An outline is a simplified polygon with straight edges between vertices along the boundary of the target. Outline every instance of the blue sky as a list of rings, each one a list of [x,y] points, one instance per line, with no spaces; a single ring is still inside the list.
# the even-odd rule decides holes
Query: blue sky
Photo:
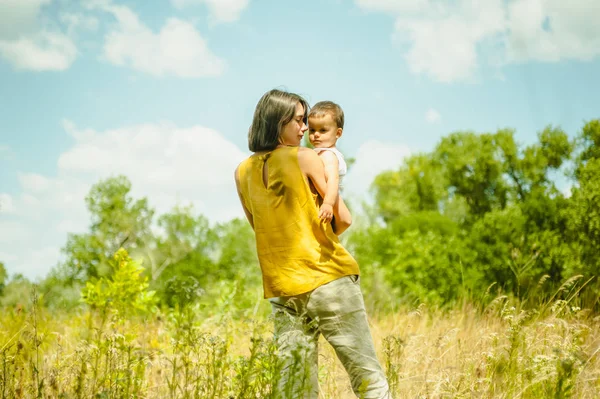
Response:
[[[155,1],[109,0],[3,0],[0,5],[0,259],[11,273],[22,273],[31,278],[43,277],[57,261],[68,232],[85,232],[89,222],[83,199],[93,182],[121,172],[132,180],[134,196],[146,195],[160,213],[179,203],[191,203],[215,222],[241,215],[231,178],[233,167],[247,155],[246,134],[256,102],[264,92],[276,86],[305,95],[310,103],[326,99],[338,102],[346,112],[346,125],[340,148],[358,161],[345,180],[349,196],[361,198],[378,172],[398,166],[406,154],[431,150],[443,135],[459,130],[487,132],[506,127],[514,128],[519,142],[534,142],[537,132],[549,124],[558,125],[574,136],[586,120],[599,117],[600,67],[600,7],[596,0],[578,0],[565,3],[558,0],[490,0],[485,2],[424,0],[328,0],[296,2],[276,0],[167,0]]]

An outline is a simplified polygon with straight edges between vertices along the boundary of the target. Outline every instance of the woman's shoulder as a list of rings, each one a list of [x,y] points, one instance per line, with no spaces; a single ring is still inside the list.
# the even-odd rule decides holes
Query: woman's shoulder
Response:
[[[244,159],[237,165],[236,170],[240,169],[249,164],[252,160],[252,157],[254,156],[248,156],[248,157]]]
[[[252,167],[252,165],[256,158],[256,153],[253,153],[253,154],[249,156],[243,160],[236,166],[234,174],[235,175],[237,179],[239,175],[244,172],[248,169]]]
[[[301,164],[303,163],[320,162],[321,162],[320,158],[314,150],[306,147],[297,147],[298,149],[298,159]]]

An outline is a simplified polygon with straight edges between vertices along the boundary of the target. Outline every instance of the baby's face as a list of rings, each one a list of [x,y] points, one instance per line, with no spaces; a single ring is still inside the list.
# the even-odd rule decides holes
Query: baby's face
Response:
[[[338,128],[331,114],[328,113],[321,116],[313,116],[309,117],[308,122],[309,127],[308,131],[309,135],[309,139],[312,145],[317,148],[325,148],[334,147],[338,139],[342,133],[342,129]]]

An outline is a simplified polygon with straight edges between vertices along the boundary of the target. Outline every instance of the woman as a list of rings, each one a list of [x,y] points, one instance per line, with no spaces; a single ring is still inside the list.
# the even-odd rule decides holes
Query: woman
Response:
[[[389,398],[389,390],[385,375],[377,359],[367,320],[364,303],[359,283],[359,269],[357,263],[341,244],[337,236],[351,225],[351,215],[340,198],[334,207],[334,224],[321,222],[318,216],[319,202],[325,193],[326,185],[322,161],[314,151],[299,146],[305,131],[308,111],[307,101],[295,94],[271,89],[258,102],[248,136],[249,148],[254,154],[240,164],[234,174],[240,199],[247,218],[255,232],[259,262],[262,270],[264,294],[272,304],[275,327],[275,337],[282,363],[282,374],[278,386],[281,397],[303,397],[316,398],[318,394],[318,338],[321,333],[333,347],[349,375],[354,392],[364,398]]]

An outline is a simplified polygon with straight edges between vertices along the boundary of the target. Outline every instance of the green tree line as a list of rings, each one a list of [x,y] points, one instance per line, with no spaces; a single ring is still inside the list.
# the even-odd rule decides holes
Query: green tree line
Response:
[[[365,290],[387,294],[389,299],[445,304],[466,298],[485,301],[491,290],[533,301],[550,297],[568,278],[584,279],[581,297],[597,308],[600,286],[596,279],[600,270],[600,120],[591,120],[571,139],[561,128],[549,126],[539,132],[535,143],[525,146],[516,141],[514,130],[501,129],[493,133],[455,132],[443,137],[431,152],[415,154],[405,159],[400,169],[380,173],[372,183],[373,204],[365,205],[366,215],[343,237],[364,272]],[[177,206],[170,212],[157,216],[146,198],[136,199],[131,196],[131,184],[125,176],[116,176],[97,182],[84,200],[92,218],[88,233],[70,234],[63,248],[64,259],[38,286],[48,306],[74,306],[80,302],[82,288],[88,282],[111,277],[113,255],[122,247],[135,259],[140,259],[150,289],[163,306],[177,306],[223,290],[224,285],[241,293],[245,287],[260,288],[260,272],[255,253],[253,233],[245,220],[237,219],[214,225],[190,207]],[[10,278],[0,263],[0,301],[7,306],[23,300],[21,292],[33,284],[19,274]],[[565,183],[571,187],[568,193],[564,190]]]
[[[517,143],[514,130],[502,129],[494,133],[455,132],[444,137],[431,152],[412,155],[399,170],[385,172],[377,176],[372,186],[374,202],[369,223],[351,238],[354,251],[362,265],[379,271],[397,294],[422,301],[449,302],[466,295],[475,298],[484,296],[490,287],[524,299],[541,299],[556,292],[564,281],[571,278],[591,279],[583,291],[587,299],[597,306],[600,290],[596,278],[600,270],[600,120],[591,120],[572,141],[562,129],[549,126],[539,132],[536,143],[526,146]],[[557,176],[572,187],[567,195],[557,187]]]

